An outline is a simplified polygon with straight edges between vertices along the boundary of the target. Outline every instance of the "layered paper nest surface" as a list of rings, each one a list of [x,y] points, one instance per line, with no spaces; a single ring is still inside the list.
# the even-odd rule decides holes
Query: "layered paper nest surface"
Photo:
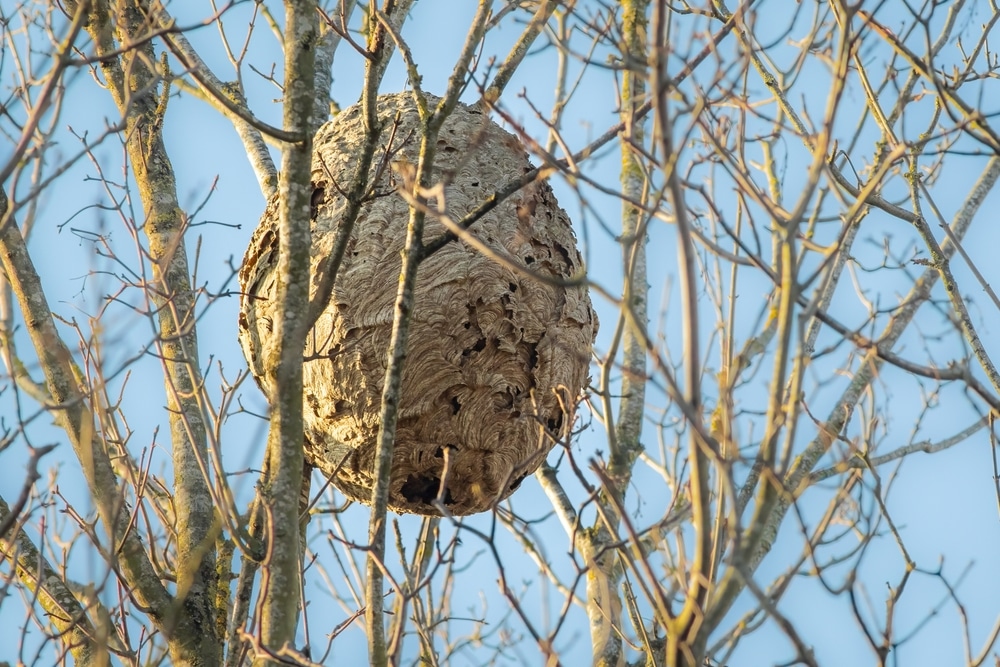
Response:
[[[465,240],[452,241],[423,260],[419,269],[404,371],[388,504],[397,512],[439,514],[436,498],[455,516],[481,512],[510,495],[538,466],[572,422],[572,410],[585,383],[597,321],[583,280],[583,265],[568,218],[545,181],[536,181],[501,202],[469,230],[496,256],[491,257]],[[348,498],[370,503],[383,381],[410,206],[396,190],[419,159],[421,123],[411,94],[380,95],[377,114],[385,126],[369,173],[370,193],[353,228],[332,294],[309,337],[304,354],[304,419],[307,461],[323,471]],[[489,199],[496,191],[532,169],[522,143],[475,108],[459,105],[441,128],[435,151],[433,183],[443,184],[444,200],[430,188],[427,206],[458,221]],[[319,129],[313,146],[312,292],[315,296],[317,265],[331,254],[346,206],[345,196],[363,150],[364,132],[361,107],[355,104]],[[241,289],[240,340],[253,375],[269,398],[272,392],[265,366],[278,307],[275,299],[278,246],[276,199],[270,202],[248,248],[240,274]],[[426,219],[424,242],[440,237],[447,229],[432,212]],[[524,270],[504,265],[498,255]]]

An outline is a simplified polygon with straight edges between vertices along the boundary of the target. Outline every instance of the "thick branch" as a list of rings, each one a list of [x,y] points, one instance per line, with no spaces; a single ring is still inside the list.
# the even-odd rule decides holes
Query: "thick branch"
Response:
[[[310,266],[311,132],[315,90],[315,48],[319,36],[315,0],[291,0],[286,5],[284,41],[285,49],[285,77],[284,130],[291,134],[305,134],[305,142],[288,146],[283,154],[279,194],[279,247],[277,299],[281,305],[280,315],[274,319],[274,339],[265,342],[265,368],[274,373],[270,432],[268,440],[266,468],[269,472],[263,492],[267,515],[267,551],[262,582],[261,641],[264,647],[274,652],[293,647],[299,606],[299,579],[300,559],[298,510],[303,478],[303,386],[302,355],[308,329]],[[255,665],[277,664],[259,655]]]
[[[137,604],[148,610],[151,619],[161,630],[168,630],[167,621],[173,602],[150,563],[143,544],[137,533],[129,529],[127,516],[121,512],[120,490],[103,442],[96,435],[94,417],[87,398],[82,392],[75,376],[73,357],[58,333],[39,278],[19,230],[12,217],[7,215],[8,202],[6,193],[0,190],[0,262],[21,309],[28,333],[39,360],[51,401],[50,408],[57,424],[67,433],[92,497],[118,553],[117,566]]]
[[[14,567],[19,580],[31,591],[60,635],[60,640],[69,651],[78,667],[98,667],[108,664],[109,658],[106,641],[101,641],[84,610],[63,579],[43,556],[20,526],[15,526],[8,537],[0,533],[0,558],[10,559]],[[15,518],[5,500],[0,497],[0,522]]]
[[[171,51],[189,71],[209,101],[229,117],[244,146],[246,153],[265,198],[269,198],[276,191],[277,171],[264,140],[261,129],[251,121],[252,115],[244,97],[240,91],[218,79],[200,57],[183,34],[175,32],[166,32],[163,39]],[[159,23],[164,27],[172,24],[173,20],[163,8],[156,13]],[[233,106],[242,112],[237,114]],[[226,100],[230,104],[223,103],[222,99]]]
[[[142,228],[148,239],[155,281],[148,294],[157,307],[159,334],[158,346],[163,363],[172,445],[177,544],[177,588],[182,607],[169,620],[168,636],[172,635],[171,652],[175,664],[215,665],[221,660],[221,644],[215,635],[214,604],[216,581],[214,545],[217,529],[211,493],[208,484],[208,451],[204,418],[198,396],[202,382],[195,325],[196,293],[192,290],[184,237],[187,221],[177,201],[175,175],[161,134],[169,89],[156,96],[162,77],[154,68],[156,59],[151,41],[145,38],[156,22],[144,1],[131,0],[115,7],[115,17],[105,2],[98,3],[87,28],[93,38],[112,96],[126,123],[127,151],[147,218]],[[119,56],[116,48],[139,44],[133,51],[125,48]]]
[[[622,83],[621,187],[623,196],[622,211],[622,262],[625,274],[620,312],[614,339],[602,371],[604,377],[617,370],[617,351],[621,348],[621,395],[617,420],[612,427],[611,398],[605,385],[604,401],[607,414],[610,455],[607,469],[609,481],[598,500],[608,523],[598,517],[591,528],[578,534],[577,544],[591,571],[587,578],[587,608],[595,665],[610,667],[625,664],[621,638],[622,606],[616,585],[622,573],[617,566],[617,555],[610,545],[615,541],[614,506],[621,503],[630,480],[634,463],[642,449],[640,440],[645,409],[647,316],[646,239],[647,214],[644,205],[648,189],[641,151],[645,141],[642,107],[646,93],[646,35],[648,0],[633,0],[622,4],[622,28],[625,39],[623,59],[628,65]]]

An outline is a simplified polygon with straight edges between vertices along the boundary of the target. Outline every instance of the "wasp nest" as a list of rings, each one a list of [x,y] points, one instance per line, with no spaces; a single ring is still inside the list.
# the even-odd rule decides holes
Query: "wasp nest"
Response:
[[[424,258],[419,269],[403,376],[388,506],[398,512],[439,514],[435,500],[441,498],[449,512],[458,515],[480,512],[510,495],[542,462],[552,445],[570,427],[572,406],[586,382],[591,345],[598,325],[585,285],[579,283],[584,270],[568,218],[545,181],[536,181],[509,197],[476,222],[470,230],[482,243],[525,269],[516,272],[459,239]],[[369,174],[369,194],[354,225],[331,296],[310,335],[304,353],[305,459],[324,472],[348,498],[370,503],[383,382],[410,206],[396,191],[400,179],[387,164],[417,164],[422,126],[411,94],[380,95],[376,109],[384,129]],[[488,199],[499,188],[532,169],[522,144],[475,108],[459,105],[440,129],[432,181],[444,184],[444,201],[432,200],[431,207],[445,205],[449,217],[457,221]],[[365,138],[361,107],[350,107],[320,129],[313,144],[312,297],[319,260],[331,256],[346,204],[344,193],[356,171]],[[240,339],[251,370],[266,394],[272,393],[261,353],[276,317],[277,209],[272,199],[252,239],[239,275],[242,288]],[[439,237],[446,228],[430,213],[425,224],[424,241]]]

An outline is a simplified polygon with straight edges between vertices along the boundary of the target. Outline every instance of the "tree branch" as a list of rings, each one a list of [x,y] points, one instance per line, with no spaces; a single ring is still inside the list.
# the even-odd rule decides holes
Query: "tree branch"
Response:
[[[271,419],[265,466],[267,473],[262,493],[267,523],[267,550],[261,582],[261,644],[266,650],[278,652],[293,648],[300,600],[299,500],[303,482],[303,352],[309,327],[311,231],[310,224],[312,141],[311,132],[315,93],[315,50],[319,37],[318,18],[315,0],[291,0],[286,3],[284,38],[285,52],[285,70],[283,127],[287,133],[306,136],[304,141],[287,147],[283,153],[278,206],[279,256],[277,274],[277,299],[280,304],[279,316],[275,318],[273,339],[264,343],[264,369],[274,374]],[[258,666],[278,664],[259,652],[254,663]]]
[[[121,512],[119,486],[103,443],[96,433],[92,410],[77,381],[72,356],[58,333],[39,278],[19,230],[12,217],[7,214],[8,200],[5,192],[0,188],[0,262],[20,306],[27,330],[42,369],[51,401],[49,407],[57,424],[67,433],[92,497],[118,556],[117,566],[137,603],[147,610],[154,623],[170,637],[176,629],[171,616],[173,602],[150,562],[140,537],[129,528],[127,516]]]
[[[0,523],[11,525],[13,534],[9,537],[5,536],[6,531],[0,531],[0,556],[10,560],[20,581],[35,595],[47,618],[55,627],[60,636],[60,640],[73,656],[75,664],[81,667],[102,667],[110,662],[106,641],[102,641],[83,608],[63,579],[43,556],[27,535],[16,522],[16,517],[4,499],[0,496]]]

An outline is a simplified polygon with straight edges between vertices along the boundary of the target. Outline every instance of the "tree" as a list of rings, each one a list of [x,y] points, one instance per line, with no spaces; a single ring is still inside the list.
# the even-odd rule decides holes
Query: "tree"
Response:
[[[993,509],[1000,501],[993,419],[1000,407],[1000,380],[989,350],[1000,304],[991,287],[989,210],[1000,169],[994,102],[998,64],[989,46],[1000,11],[979,3],[795,3],[537,2],[287,1],[182,6],[142,0],[1,4],[4,154],[0,154],[0,345],[4,366],[0,492],[1,616],[7,660],[28,664],[364,664],[472,664],[729,665],[744,664],[982,664],[998,655],[997,578],[973,560],[997,553]],[[484,207],[547,179],[575,223],[599,320],[588,391],[566,406],[567,428],[539,432],[553,449],[530,483],[474,517],[394,515],[385,506],[414,286],[432,240],[421,225],[448,217],[431,205],[435,136],[460,99],[502,124],[524,144],[537,168],[491,185]],[[361,212],[381,127],[374,110],[379,95],[404,91],[422,108],[418,163],[391,165],[410,212],[384,374],[373,507],[349,502],[321,474],[303,475],[303,350],[317,315],[310,279],[328,293],[338,279],[336,259],[310,278],[311,155],[313,133],[341,107],[360,101],[365,133],[357,178],[340,186],[349,218]],[[280,238],[270,359],[271,406],[247,377],[236,334],[239,258],[267,201]],[[441,241],[473,244],[478,227],[471,217]]]

